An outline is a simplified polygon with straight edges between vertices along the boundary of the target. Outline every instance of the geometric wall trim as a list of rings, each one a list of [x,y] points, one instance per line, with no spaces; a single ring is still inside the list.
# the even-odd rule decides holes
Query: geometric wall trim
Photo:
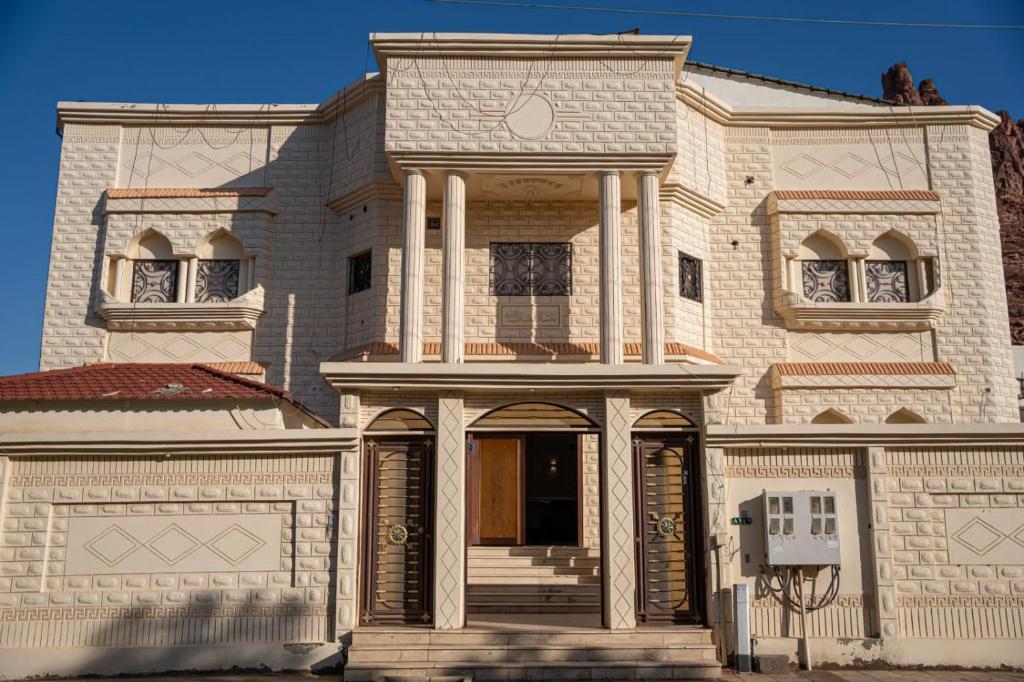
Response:
[[[946,509],[946,532],[950,563],[963,565],[980,564],[1024,564],[1024,517],[1017,508],[1000,509]]]

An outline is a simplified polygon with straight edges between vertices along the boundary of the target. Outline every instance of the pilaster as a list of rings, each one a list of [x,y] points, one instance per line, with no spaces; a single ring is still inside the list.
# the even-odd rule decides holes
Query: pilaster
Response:
[[[399,350],[402,363],[417,363],[422,361],[423,324],[423,302],[425,246],[426,179],[420,170],[407,170],[405,173],[401,283],[401,308]]]
[[[444,392],[438,399],[435,500],[434,593],[434,628],[439,629],[458,629],[465,626],[466,556],[465,516],[466,498],[464,403],[462,394],[458,392]]]
[[[336,501],[334,537],[336,599],[335,604],[335,639],[354,628],[357,622],[358,606],[357,565],[358,549],[360,453],[358,440],[354,440],[351,446],[339,452],[336,467]]]
[[[456,172],[448,172],[445,177],[443,204],[443,244],[442,248],[443,266],[442,363],[460,363],[464,361],[465,334],[464,329],[465,231],[465,217],[466,201],[464,176]]]
[[[636,587],[634,505],[630,402],[628,394],[617,392],[605,393],[604,404],[605,422],[602,437],[600,476],[602,499],[601,542],[603,620],[606,628],[614,630],[632,629],[636,627],[635,591]]]
[[[892,639],[898,636],[899,630],[897,614],[891,531],[889,516],[886,452],[884,447],[868,447],[867,452],[867,484],[871,523],[872,571],[875,583],[875,608],[878,636],[882,639]]]
[[[640,226],[639,232],[640,242],[642,300],[642,361],[647,364],[663,364],[665,344],[660,215],[659,178],[655,171],[643,171],[638,177],[638,202]]]
[[[604,171],[600,173],[599,182],[600,297],[600,354],[602,364],[620,364],[624,361],[623,338],[622,266],[621,261],[621,190],[620,173],[616,171]]]

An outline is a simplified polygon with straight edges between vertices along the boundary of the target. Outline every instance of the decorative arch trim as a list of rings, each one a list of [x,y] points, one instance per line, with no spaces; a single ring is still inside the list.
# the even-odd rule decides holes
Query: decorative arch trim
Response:
[[[418,411],[408,408],[387,408],[378,413],[367,425],[364,431],[368,433],[393,432],[421,432],[434,431],[434,427],[428,419]]]
[[[654,430],[677,429],[692,428],[697,425],[693,420],[680,411],[671,409],[655,409],[647,412],[638,418],[633,425],[633,430]]]
[[[480,430],[583,430],[598,429],[599,425],[580,411],[560,404],[540,401],[529,401],[508,404],[488,411],[473,422],[469,428]]]

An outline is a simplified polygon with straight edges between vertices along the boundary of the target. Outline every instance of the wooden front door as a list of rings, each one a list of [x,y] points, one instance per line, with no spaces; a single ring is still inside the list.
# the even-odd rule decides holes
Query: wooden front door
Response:
[[[433,458],[432,441],[424,436],[398,439],[370,439],[365,442],[367,481],[366,499],[368,503],[364,551],[361,618],[362,624],[389,623],[429,624],[432,620],[432,574],[433,524],[432,501]]]
[[[634,442],[634,459],[637,589],[637,617],[639,622],[666,621],[684,623],[700,622],[702,618],[703,586],[700,565],[702,557],[700,552],[699,489],[696,473],[697,438],[694,434],[668,437],[656,436],[637,438]]]
[[[475,439],[469,466],[471,507],[470,514],[470,540],[472,544],[491,545],[514,545],[523,543],[523,510],[522,506],[523,470],[523,438],[516,436],[488,436]]]

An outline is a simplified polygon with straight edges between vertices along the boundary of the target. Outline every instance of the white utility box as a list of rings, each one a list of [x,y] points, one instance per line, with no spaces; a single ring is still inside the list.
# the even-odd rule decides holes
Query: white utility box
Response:
[[[766,563],[775,566],[820,566],[840,564],[840,552],[837,503],[835,491],[763,491]]]

